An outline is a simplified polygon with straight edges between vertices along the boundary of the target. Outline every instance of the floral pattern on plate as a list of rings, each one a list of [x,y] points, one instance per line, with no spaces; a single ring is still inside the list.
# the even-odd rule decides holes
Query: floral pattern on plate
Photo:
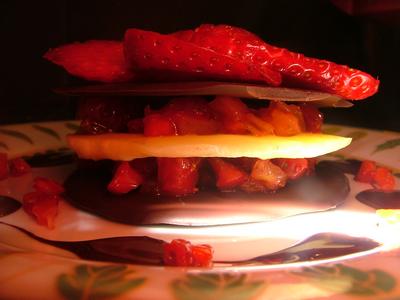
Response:
[[[262,264],[260,260],[240,261],[234,260],[229,264],[215,264],[214,268],[206,269],[148,266],[137,264],[88,261],[80,258],[70,251],[41,242],[6,224],[23,224],[27,230],[43,238],[57,239],[57,235],[35,225],[18,206],[20,195],[10,195],[5,183],[0,183],[3,196],[0,200],[0,298],[9,299],[186,299],[312,299],[320,298],[339,299],[369,298],[378,299],[398,299],[400,292],[400,261],[399,214],[397,210],[380,210],[376,212],[356,201],[345,203],[345,210],[366,213],[365,217],[353,221],[372,219],[380,224],[376,236],[380,246],[371,250],[341,257],[298,260],[304,251],[320,249],[342,249],[353,246],[357,239],[328,240],[332,235],[322,233],[315,238],[287,248],[285,243],[266,258],[261,255],[251,257],[266,259]],[[0,151],[9,153],[9,157],[26,156],[36,172],[60,179],[64,175],[56,173],[69,170],[67,166],[71,161],[71,154],[65,146],[64,135],[75,131],[78,123],[68,121],[4,126],[0,128]],[[333,155],[342,158],[371,159],[391,168],[396,173],[400,173],[400,133],[380,131],[332,125],[328,125],[323,129],[327,133],[353,137],[353,143],[347,148]],[[231,243],[233,239],[227,238],[218,249],[219,253],[240,251],[240,246]],[[15,181],[23,192],[28,190],[32,175],[28,175]],[[184,231],[177,230],[172,234],[166,226],[161,236],[167,239]],[[127,235],[139,233],[121,225],[118,230]],[[262,245],[261,235],[255,235],[251,246]],[[79,232],[77,239],[86,239],[93,231]],[[275,256],[281,251],[291,254],[280,260]],[[113,237],[115,232],[101,232],[102,237]],[[358,232],[353,228],[344,228],[356,237]],[[366,189],[367,185],[355,185],[356,190]],[[214,235],[213,240],[225,239],[223,235]],[[85,221],[90,223],[95,217],[87,215]],[[260,230],[264,227],[250,227],[246,229]],[[74,210],[66,204],[62,204],[64,208]],[[347,227],[351,224],[340,219]],[[104,221],[104,226],[110,225],[109,221]],[[307,219],[313,224],[312,216]],[[71,239],[66,230],[65,236]],[[238,230],[246,225],[239,225]]]

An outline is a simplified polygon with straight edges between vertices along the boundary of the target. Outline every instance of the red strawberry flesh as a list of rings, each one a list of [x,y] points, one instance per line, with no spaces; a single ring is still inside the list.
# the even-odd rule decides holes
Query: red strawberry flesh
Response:
[[[368,74],[361,71],[357,70],[325,60],[307,57],[302,54],[293,52],[283,48],[279,48],[268,44],[255,35],[243,29],[226,25],[216,25],[204,24],[194,30],[191,34],[188,32],[178,32],[177,36],[183,38],[187,41],[202,47],[213,50],[223,55],[227,55],[239,60],[258,66],[266,66],[281,73],[285,82],[300,87],[309,88],[336,94],[345,98],[354,100],[363,99],[374,94],[377,90],[379,85],[379,81]]]
[[[54,49],[50,49],[44,56],[48,60],[63,67],[72,75],[91,81],[98,81],[107,83],[118,82],[124,82],[132,80],[134,77],[133,73],[128,69],[123,52],[123,46],[121,42],[117,41],[95,40],[90,40],[82,43],[75,43],[64,45]]]
[[[168,80],[180,80],[209,79],[233,81],[256,82],[265,82],[276,87],[281,81],[281,77],[279,73],[268,68],[258,69],[253,65],[216,52],[209,48],[200,47],[192,43],[179,39],[172,35],[164,35],[154,32],[135,29],[126,30],[124,44],[126,57],[129,64],[133,69],[146,73],[151,79]]]

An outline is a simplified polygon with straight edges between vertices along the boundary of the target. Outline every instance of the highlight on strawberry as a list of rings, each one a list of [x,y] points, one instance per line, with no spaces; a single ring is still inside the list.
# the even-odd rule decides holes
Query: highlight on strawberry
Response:
[[[357,100],[366,98],[376,93],[379,86],[379,80],[364,72],[328,61],[309,57],[302,54],[268,44],[253,33],[233,26],[204,24],[192,30],[185,30],[165,35],[159,33],[137,29],[127,29],[124,41],[109,41],[93,40],[80,43],[73,43],[49,50],[43,57],[62,67],[72,75],[88,80],[108,83],[117,82],[150,81],[215,80],[264,84],[270,86],[285,86],[310,89],[334,94],[346,99]]]

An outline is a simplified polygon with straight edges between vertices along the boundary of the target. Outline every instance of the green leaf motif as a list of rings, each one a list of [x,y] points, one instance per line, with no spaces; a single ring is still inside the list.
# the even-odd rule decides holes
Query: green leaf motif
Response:
[[[367,136],[367,132],[365,131],[353,131],[349,133],[345,136],[352,138],[353,141],[359,140],[360,139],[366,136]]]
[[[50,128],[46,127],[36,124],[32,125],[33,128],[41,132],[49,135],[55,138],[56,139],[61,141],[61,138],[59,134],[54,130]]]
[[[79,130],[80,126],[77,124],[71,122],[67,122],[66,124],[65,122],[65,127],[66,127],[72,131],[75,132]]]
[[[127,278],[133,271],[127,269],[127,265],[117,265],[95,266],[88,265],[78,265],[75,269],[73,274],[61,274],[58,278],[57,282],[60,293],[68,300],[107,299],[118,296],[130,290],[138,287],[144,283],[145,279],[141,277],[135,278]]]
[[[326,289],[353,295],[366,296],[376,295],[382,293],[389,292],[396,286],[396,281],[394,277],[384,271],[376,269],[365,271],[341,264],[337,264],[332,266],[326,266],[306,267],[299,271],[292,272],[297,275],[311,278],[315,284]]]
[[[172,287],[175,297],[180,300],[205,300],[209,299],[218,300],[245,300],[252,299],[267,285],[262,281],[250,281],[246,280],[247,274],[235,274],[225,273],[223,274],[204,274],[188,275],[183,279],[178,279],[172,282]]]
[[[4,134],[5,135],[11,136],[15,138],[21,139],[30,144],[34,144],[34,143],[30,137],[25,134],[18,131],[9,129],[1,128],[0,129],[0,133]]]
[[[374,153],[385,150],[394,148],[398,146],[400,146],[400,139],[391,139],[393,140],[389,140],[377,146],[373,153]]]

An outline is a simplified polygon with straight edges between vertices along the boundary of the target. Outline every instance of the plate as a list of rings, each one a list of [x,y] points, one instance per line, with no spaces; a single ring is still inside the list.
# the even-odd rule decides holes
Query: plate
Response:
[[[62,202],[54,231],[38,225],[17,205],[23,194],[31,190],[33,177],[43,176],[62,181],[75,169],[70,151],[66,147],[64,136],[76,129],[78,123],[71,121],[0,126],[0,151],[8,153],[10,157],[25,156],[33,168],[32,174],[0,181],[0,265],[0,299],[7,299],[241,299],[312,299],[325,297],[339,299],[357,298],[394,299],[400,295],[400,235],[400,215],[396,209],[381,209],[363,204],[355,198],[358,193],[371,188],[366,184],[354,182],[352,175],[345,173],[351,189],[344,202],[320,209],[288,212],[290,206],[285,205],[285,212],[277,212],[265,219],[254,213],[261,204],[256,201],[247,209],[243,204],[240,216],[245,217],[232,220],[221,226],[190,226],[161,224],[131,225],[106,220],[77,209],[68,202]],[[357,160],[371,159],[389,168],[399,177],[400,171],[400,133],[332,125],[325,125],[324,132],[353,137],[353,143],[347,148],[323,158],[326,163],[348,168]],[[214,266],[208,269],[194,268],[164,267],[157,263],[159,240],[169,241],[174,238],[184,238],[195,244],[209,243],[214,249]],[[233,205],[228,202],[219,209],[223,211]],[[121,242],[125,242],[124,252],[120,248]],[[139,238],[145,235],[154,239]],[[228,214],[236,213],[231,209]]]

